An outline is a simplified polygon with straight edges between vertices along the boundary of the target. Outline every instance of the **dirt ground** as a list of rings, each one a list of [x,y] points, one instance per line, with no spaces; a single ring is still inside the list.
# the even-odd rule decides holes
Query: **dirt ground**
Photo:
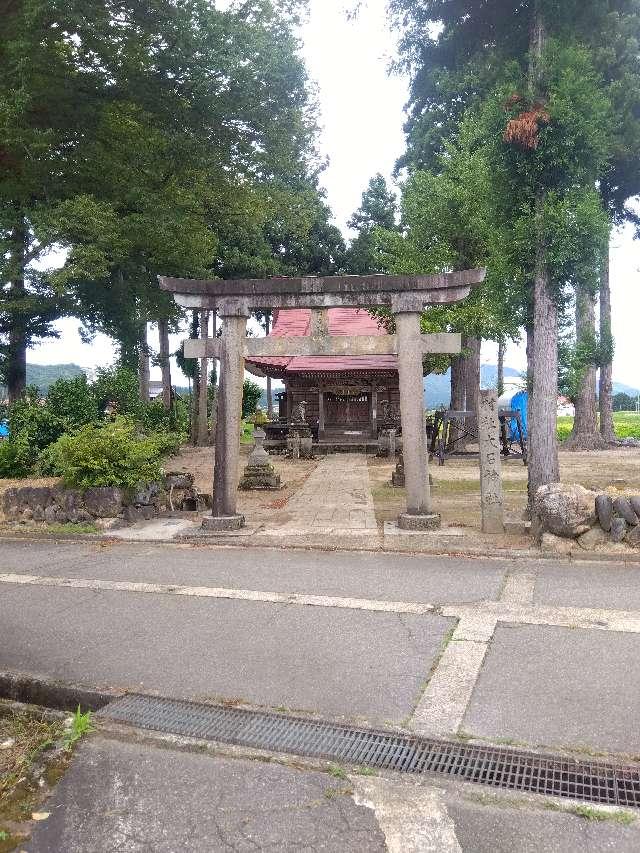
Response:
[[[480,529],[480,484],[478,455],[449,457],[442,467],[434,459],[429,466],[433,481],[432,491],[437,511],[442,514],[444,526]],[[595,491],[609,490],[613,493],[640,493],[640,450],[632,448],[590,452],[560,452],[561,480],[567,483],[577,483]],[[394,466],[387,460],[373,457],[368,460],[377,520],[381,522],[394,519],[403,507],[404,492],[389,485]],[[527,470],[520,459],[502,459],[502,471],[506,516],[507,520],[520,521],[526,505]]]
[[[316,460],[292,460],[280,455],[274,455],[271,460],[276,471],[281,477],[283,488],[277,491],[238,492],[238,511],[256,524],[268,523],[286,504],[289,499],[303,484],[318,464]],[[204,448],[184,447],[178,456],[168,459],[165,466],[166,471],[189,472],[194,475],[196,488],[203,493],[211,493],[212,489],[214,465],[214,448]],[[241,445],[240,455],[239,477],[247,461],[252,446]]]

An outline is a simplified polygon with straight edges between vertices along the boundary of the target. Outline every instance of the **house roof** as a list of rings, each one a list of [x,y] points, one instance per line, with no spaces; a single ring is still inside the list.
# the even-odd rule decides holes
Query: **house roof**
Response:
[[[292,373],[315,372],[383,371],[398,370],[397,355],[367,355],[365,356],[314,356],[247,358],[247,365],[254,365],[264,372]],[[367,310],[355,308],[330,308],[328,312],[329,334],[333,336],[383,335],[387,333]],[[274,312],[274,322],[269,337],[301,337],[310,335],[311,309],[281,309]]]

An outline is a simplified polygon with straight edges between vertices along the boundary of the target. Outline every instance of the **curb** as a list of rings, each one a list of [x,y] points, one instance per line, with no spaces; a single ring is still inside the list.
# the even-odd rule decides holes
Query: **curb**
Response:
[[[121,696],[123,692],[109,689],[100,689],[83,684],[62,682],[18,672],[8,671],[0,671],[0,699],[45,707],[63,711],[75,711],[79,705],[86,710],[97,711],[114,699]]]
[[[106,534],[53,534],[25,532],[25,534],[0,535],[0,542],[21,542],[38,541],[42,542],[103,543],[128,545],[132,544],[190,546],[196,548],[261,548],[273,550],[287,549],[305,551],[338,552],[355,552],[381,554],[405,554],[416,556],[464,557],[512,560],[520,559],[535,560],[552,560],[563,562],[617,563],[623,565],[640,566],[640,550],[637,555],[604,552],[576,551],[568,553],[556,553],[533,548],[515,550],[475,547],[434,547],[428,550],[388,546],[382,537],[374,547],[362,542],[344,540],[333,543],[305,543],[283,538],[277,542],[266,539],[256,540],[249,537],[237,538],[194,536],[178,536],[173,539],[121,539],[115,536]]]

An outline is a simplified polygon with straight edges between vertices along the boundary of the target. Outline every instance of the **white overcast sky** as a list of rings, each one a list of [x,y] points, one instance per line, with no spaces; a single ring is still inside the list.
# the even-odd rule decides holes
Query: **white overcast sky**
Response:
[[[407,99],[407,80],[386,73],[395,48],[395,39],[387,24],[385,13],[386,0],[368,0],[366,8],[355,21],[348,21],[345,10],[349,0],[311,0],[309,17],[302,31],[303,48],[310,75],[317,85],[322,125],[321,149],[330,161],[322,179],[337,224],[343,228],[351,213],[358,207],[361,195],[372,175],[379,172],[390,178],[396,158],[403,152],[404,105]],[[640,352],[638,327],[640,320],[640,242],[634,242],[629,230],[614,237],[612,255],[613,329],[616,339],[614,379],[640,388]],[[110,341],[100,335],[90,346],[81,342],[77,332],[77,321],[65,320],[57,324],[62,334],[59,339],[43,343],[29,352],[29,362],[43,364],[74,362],[84,367],[104,365],[112,361],[114,352]],[[523,346],[511,346],[505,364],[520,370],[526,367]],[[489,344],[483,348],[483,361],[495,362],[495,348]],[[149,341],[154,345],[152,330]]]

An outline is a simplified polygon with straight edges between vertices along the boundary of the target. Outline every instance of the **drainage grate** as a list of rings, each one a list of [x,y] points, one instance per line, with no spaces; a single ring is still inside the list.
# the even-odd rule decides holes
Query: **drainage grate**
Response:
[[[640,807],[640,768],[601,762],[587,762],[502,748],[448,742],[258,711],[131,694],[111,702],[98,712],[98,716],[152,730],[272,751],[289,753],[417,774],[432,772],[441,773],[459,780],[514,790],[628,807]]]

